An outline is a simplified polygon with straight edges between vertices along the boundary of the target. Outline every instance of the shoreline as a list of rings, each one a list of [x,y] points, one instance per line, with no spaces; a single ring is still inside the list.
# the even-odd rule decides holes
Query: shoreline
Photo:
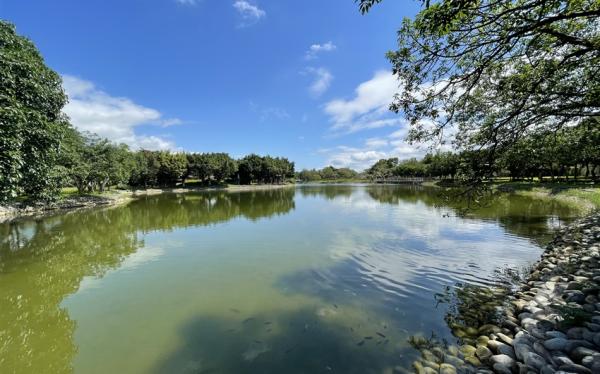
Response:
[[[595,212],[558,231],[553,241],[549,243],[538,261],[534,264],[525,280],[517,284],[515,291],[504,291],[492,288],[491,292],[497,293],[502,302],[495,307],[496,313],[495,323],[486,323],[474,328],[475,334],[460,347],[454,345],[434,348],[423,343],[418,348],[422,356],[412,364],[416,374],[426,374],[437,372],[446,374],[467,373],[499,373],[503,374],[530,373],[570,373],[587,374],[600,373],[600,212]]]
[[[62,213],[66,213],[78,210],[105,207],[114,207],[126,204],[140,197],[171,193],[185,193],[218,191],[239,192],[277,189],[295,187],[295,184],[283,184],[281,185],[230,185],[223,187],[189,187],[167,188],[155,188],[140,190],[113,190],[100,195],[75,195],[67,196],[58,201],[49,203],[35,203],[32,205],[28,205],[21,203],[12,203],[8,205],[0,205],[0,224],[26,218],[38,218],[50,215]]]

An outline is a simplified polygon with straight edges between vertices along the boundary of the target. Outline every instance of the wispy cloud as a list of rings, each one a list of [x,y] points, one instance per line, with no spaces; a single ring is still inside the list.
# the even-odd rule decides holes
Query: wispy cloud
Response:
[[[63,86],[69,98],[69,103],[65,106],[64,111],[70,118],[73,125],[80,130],[87,131],[116,142],[127,144],[136,149],[140,148],[153,150],[168,149],[175,149],[175,144],[165,137],[140,135],[135,133],[135,127],[148,124],[166,127],[183,123],[178,118],[164,118],[158,110],[142,106],[125,97],[114,97],[96,88],[92,82],[69,75],[63,75]]]
[[[198,4],[200,0],[175,0],[176,3],[184,5],[194,5]]]
[[[334,77],[329,70],[323,67],[319,67],[317,68],[313,67],[309,67],[304,70],[304,73],[313,76],[314,79],[309,87],[309,91],[314,97],[318,97],[322,95],[329,88]]]
[[[389,113],[388,109],[389,105],[393,100],[394,95],[399,91],[399,86],[395,77],[388,71],[377,71],[371,79],[358,85],[355,90],[354,97],[350,99],[336,99],[328,102],[325,106],[325,113],[328,114],[332,123],[332,130],[337,132],[348,133],[380,127],[397,125],[401,121],[397,118],[389,118]]]
[[[330,41],[327,42],[322,44],[312,44],[306,52],[305,55],[305,59],[308,60],[312,60],[317,58],[319,53],[325,52],[329,52],[334,50],[338,47]]]
[[[242,19],[242,22],[237,26],[242,27],[246,27],[254,24],[258,22],[262,18],[266,17],[266,12],[262,9],[246,0],[236,0],[233,4],[233,6],[236,10]]]
[[[271,106],[267,107],[263,107],[257,104],[252,101],[250,101],[249,105],[252,112],[259,113],[259,121],[264,122],[270,120],[285,120],[291,118],[291,115],[283,108]]]

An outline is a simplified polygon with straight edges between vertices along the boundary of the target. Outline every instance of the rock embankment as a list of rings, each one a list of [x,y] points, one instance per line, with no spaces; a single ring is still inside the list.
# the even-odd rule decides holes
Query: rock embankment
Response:
[[[509,329],[507,333],[498,332],[489,334],[487,344],[476,347],[476,354],[481,361],[491,367],[494,372],[501,373],[553,373],[558,372],[590,374],[600,372],[600,214],[594,214],[568,227],[560,232],[553,242],[548,245],[540,261],[535,265],[526,283],[521,284],[519,291],[510,296],[510,306],[504,310],[504,319],[500,328]]]
[[[554,240],[547,247],[540,260],[535,264],[526,281],[520,284],[517,291],[508,295],[496,324],[487,324],[479,328],[479,335],[473,344],[466,344],[459,347],[451,346],[443,350],[437,348],[421,350],[422,359],[415,362],[414,369],[421,374],[438,373],[453,374],[458,372],[522,374],[537,373],[548,374],[555,373],[600,374],[600,214],[597,213],[579,221],[560,231]]]
[[[0,206],[0,223],[10,221],[18,218],[43,216],[59,212],[76,209],[89,208],[104,206],[112,206],[127,202],[131,199],[131,194],[125,192],[121,193],[113,193],[101,196],[91,195],[76,195],[62,199],[55,202],[42,202],[31,204],[20,203],[18,202]]]

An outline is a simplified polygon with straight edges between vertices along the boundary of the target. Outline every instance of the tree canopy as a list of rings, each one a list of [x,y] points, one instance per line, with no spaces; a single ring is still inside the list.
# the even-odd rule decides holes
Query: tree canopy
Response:
[[[537,132],[553,131],[577,124],[600,115],[600,2],[593,0],[440,0],[424,2],[421,10],[414,19],[404,19],[398,34],[398,49],[388,53],[394,73],[399,79],[400,88],[390,108],[397,112],[402,111],[411,124],[410,141],[438,141],[448,135],[456,146],[465,149],[485,149],[490,166],[522,137]],[[364,13],[381,0],[359,0],[360,9]]]
[[[31,41],[17,34],[14,26],[7,22],[0,20],[0,201],[22,194],[38,199],[50,198],[58,186],[58,172],[55,167],[61,140],[70,127],[61,110],[68,100],[63,90],[60,76],[46,65],[42,57]]]

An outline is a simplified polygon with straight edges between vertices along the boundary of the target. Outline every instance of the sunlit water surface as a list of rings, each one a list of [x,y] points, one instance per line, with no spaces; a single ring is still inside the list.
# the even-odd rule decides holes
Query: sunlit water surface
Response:
[[[522,269],[536,260],[553,229],[571,219],[576,213],[564,207],[516,196],[506,196],[461,218],[442,202],[436,190],[388,186],[337,186],[305,186],[301,187],[240,193],[212,192],[150,196],[121,207],[73,212],[46,218],[0,225],[0,373],[391,373],[394,368],[409,368],[417,353],[406,341],[412,335],[434,336],[456,342],[445,319],[451,305],[440,301],[439,293],[466,284],[488,287],[498,279],[498,269]]]

